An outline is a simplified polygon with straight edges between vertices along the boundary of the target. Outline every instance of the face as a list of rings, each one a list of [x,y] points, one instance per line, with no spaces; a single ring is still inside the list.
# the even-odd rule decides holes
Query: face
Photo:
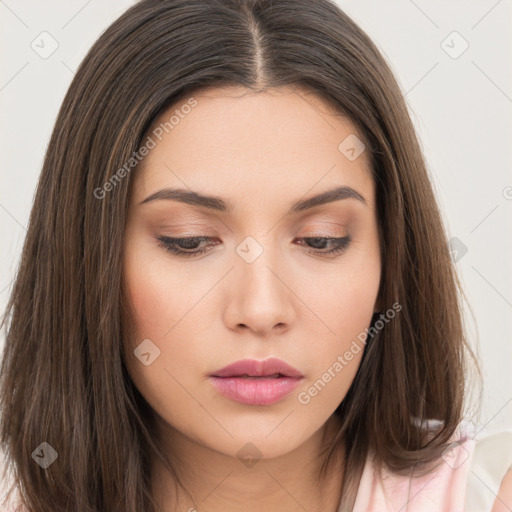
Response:
[[[239,88],[207,89],[172,107],[156,121],[144,143],[150,149],[136,169],[125,236],[125,282],[136,328],[126,343],[129,373],[138,389],[159,416],[170,436],[234,457],[250,441],[264,457],[275,457],[292,451],[325,426],[352,383],[362,356],[361,335],[370,324],[376,306],[381,272],[374,186],[366,153],[357,141],[362,139],[351,122],[333,112],[319,97],[305,91],[281,89],[255,94]],[[252,365],[224,372],[218,370],[241,360],[252,360]],[[309,199],[344,186],[326,202]],[[261,364],[274,357],[295,369],[295,377],[288,367]],[[178,189],[190,195],[185,196],[169,189]],[[278,373],[278,378],[260,374]],[[201,202],[198,196],[213,197]]]

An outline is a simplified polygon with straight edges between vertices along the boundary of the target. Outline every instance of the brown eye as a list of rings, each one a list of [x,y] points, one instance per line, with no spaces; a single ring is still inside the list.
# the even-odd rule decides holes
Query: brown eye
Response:
[[[350,244],[351,238],[348,236],[339,238],[333,237],[306,237],[298,239],[307,241],[308,246],[313,248],[312,252],[319,254],[323,254],[334,255],[342,253],[347,249]],[[322,250],[331,243],[332,248],[328,250]]]
[[[200,248],[202,243],[211,239],[211,237],[203,236],[186,237],[178,238],[163,236],[159,236],[157,239],[162,247],[171,253],[180,256],[188,257],[200,255],[209,252],[212,245],[206,247]],[[311,249],[308,252],[321,255],[335,255],[343,253],[349,246],[352,239],[348,236],[344,237],[305,237],[297,239],[306,242],[299,245],[306,245]],[[332,248],[325,250],[330,245]]]
[[[205,253],[209,251],[209,248],[198,249],[197,247],[203,242],[210,239],[210,237],[203,236],[180,238],[175,238],[164,236],[160,236],[156,238],[160,241],[160,245],[170,252],[180,256],[193,256]]]

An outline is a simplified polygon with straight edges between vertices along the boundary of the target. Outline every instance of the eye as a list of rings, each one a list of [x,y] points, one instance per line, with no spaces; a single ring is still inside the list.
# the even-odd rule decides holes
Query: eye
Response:
[[[183,257],[189,257],[204,254],[210,251],[210,247],[199,248],[201,243],[211,239],[211,237],[203,236],[197,236],[182,238],[176,238],[164,236],[158,236],[157,239],[162,247],[171,253]],[[304,237],[297,240],[306,242],[310,248],[307,252],[313,253],[317,255],[337,255],[342,253],[347,250],[351,241],[350,235],[343,237]],[[331,249],[325,250],[326,244],[328,247],[330,243]],[[299,245],[306,245],[303,242]],[[218,245],[217,243],[212,245]]]
[[[207,248],[197,249],[198,244],[210,239],[210,237],[204,236],[198,236],[182,238],[175,238],[164,236],[160,236],[156,238],[160,241],[160,245],[173,254],[181,256],[188,257],[203,254],[210,250]]]
[[[350,236],[343,237],[310,237],[298,239],[308,241],[308,243],[313,245],[313,250],[307,252],[312,252],[316,254],[320,254],[335,255],[340,254],[347,250],[350,244],[351,240]],[[332,248],[328,250],[320,250],[329,244],[330,243]]]

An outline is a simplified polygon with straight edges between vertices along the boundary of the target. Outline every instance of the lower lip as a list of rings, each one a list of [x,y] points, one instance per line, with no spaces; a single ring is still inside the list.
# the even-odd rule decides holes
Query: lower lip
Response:
[[[291,393],[298,385],[302,379],[301,377],[256,378],[238,377],[222,377],[210,376],[210,380],[213,385],[222,395],[239,403],[251,405],[270,405],[278,402]]]

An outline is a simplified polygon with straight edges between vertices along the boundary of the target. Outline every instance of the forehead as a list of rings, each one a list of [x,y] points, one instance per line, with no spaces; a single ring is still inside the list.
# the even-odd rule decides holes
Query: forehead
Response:
[[[289,194],[294,198],[303,196],[311,189],[317,192],[340,184],[350,186],[364,193],[369,202],[373,202],[373,183],[369,166],[369,159],[362,136],[351,121],[336,111],[320,97],[310,92],[294,88],[272,89],[256,93],[240,87],[224,87],[201,90],[176,103],[157,118],[148,133],[155,145],[136,167],[134,194],[139,200],[160,188],[173,186],[202,190],[222,196],[239,196],[241,191],[261,191],[265,200]]]

